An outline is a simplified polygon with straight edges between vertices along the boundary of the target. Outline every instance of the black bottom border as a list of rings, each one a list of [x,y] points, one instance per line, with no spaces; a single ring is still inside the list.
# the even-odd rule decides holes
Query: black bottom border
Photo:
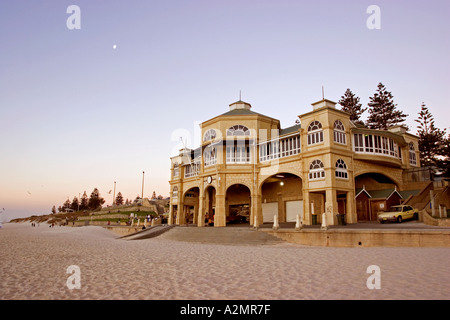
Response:
[[[124,317],[128,319],[142,316],[146,317],[161,316],[168,319],[278,319],[304,317],[335,317],[340,315],[352,318],[399,316],[403,317],[417,315],[421,308],[438,307],[448,308],[448,301],[412,300],[363,300],[273,300],[143,300],[13,300],[8,301],[0,301],[0,307],[3,312],[10,310],[17,312],[21,316],[37,316],[41,315],[46,318],[53,317],[60,319],[81,316],[85,317],[98,316]]]

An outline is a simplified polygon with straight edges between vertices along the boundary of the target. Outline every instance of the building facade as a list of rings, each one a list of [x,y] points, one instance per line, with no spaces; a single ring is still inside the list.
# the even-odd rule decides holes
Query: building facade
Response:
[[[231,104],[228,112],[201,123],[202,140],[199,149],[183,149],[171,159],[170,199],[169,224],[181,224],[192,223],[202,227],[211,222],[217,227],[224,227],[229,223],[246,221],[255,226],[278,219],[279,222],[295,222],[298,216],[305,225],[322,222],[322,213],[325,213],[327,225],[338,225],[338,214],[343,214],[347,223],[355,223],[359,221],[376,220],[376,212],[381,211],[388,205],[397,204],[405,200],[408,195],[420,190],[424,187],[423,183],[409,179],[406,173],[411,169],[419,167],[418,137],[408,133],[404,127],[398,126],[386,131],[363,128],[354,124],[347,113],[337,109],[333,101],[325,99],[312,104],[312,111],[298,116],[300,124],[282,129],[279,120],[252,111],[250,104],[240,101]]]

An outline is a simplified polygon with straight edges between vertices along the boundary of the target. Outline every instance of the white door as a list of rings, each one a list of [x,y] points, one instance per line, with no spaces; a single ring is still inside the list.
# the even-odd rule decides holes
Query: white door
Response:
[[[286,201],[286,222],[296,222],[297,213],[298,214],[303,215],[303,200],[298,200],[300,201]]]
[[[273,202],[271,203],[262,203],[263,222],[274,222],[274,215],[278,213],[278,202]]]

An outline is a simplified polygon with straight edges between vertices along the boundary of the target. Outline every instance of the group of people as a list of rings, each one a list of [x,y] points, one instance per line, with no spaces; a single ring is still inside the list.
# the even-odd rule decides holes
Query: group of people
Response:
[[[127,222],[127,225],[131,225],[132,223],[133,222],[137,220],[138,218],[137,214],[132,213],[131,212],[130,217]],[[148,215],[144,217],[144,218],[147,223],[151,223],[153,219],[157,220],[159,218],[157,217],[153,218],[152,215],[148,214]],[[119,223],[120,225],[120,221],[119,219]]]
[[[207,213],[205,215],[205,225],[212,226],[214,226],[214,220],[215,214],[211,214]],[[187,214],[186,213],[185,221],[186,225],[188,225],[190,220],[191,215]],[[173,221],[175,222],[176,220],[176,212],[174,215]]]
[[[53,228],[55,225],[55,223],[52,223],[48,226],[51,228]],[[32,227],[36,227],[36,224],[37,223],[32,222],[31,225]],[[38,228],[39,226],[39,224],[37,224]]]

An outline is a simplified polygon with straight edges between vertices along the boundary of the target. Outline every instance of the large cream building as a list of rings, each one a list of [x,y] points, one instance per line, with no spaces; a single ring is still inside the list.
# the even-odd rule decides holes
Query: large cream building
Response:
[[[322,222],[322,213],[325,213],[327,225],[338,225],[338,214],[345,214],[346,224],[367,220],[376,220],[376,213],[393,204],[401,203],[410,195],[419,191],[425,185],[412,179],[414,169],[420,166],[417,137],[406,132],[405,128],[398,126],[386,131],[357,127],[349,118],[349,114],[337,109],[334,102],[324,99],[313,104],[310,112],[299,115],[299,124],[283,129],[277,119],[254,112],[250,104],[240,101],[231,104],[227,112],[201,123],[202,140],[199,149],[182,149],[179,154],[171,158],[170,201],[169,224],[182,224],[191,223],[204,227],[209,218],[214,218],[214,226],[222,227],[239,219],[244,219],[253,225],[274,221],[277,217],[279,222],[295,222],[298,215],[305,225]]]

